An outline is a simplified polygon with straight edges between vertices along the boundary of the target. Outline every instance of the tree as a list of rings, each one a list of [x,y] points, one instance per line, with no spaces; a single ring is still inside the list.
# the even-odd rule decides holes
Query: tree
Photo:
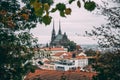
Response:
[[[85,53],[88,57],[91,56],[89,57],[94,57],[98,54],[95,53],[97,52],[91,49],[87,50],[86,49]],[[91,65],[93,63],[95,63],[95,58],[91,58],[91,60],[90,58],[88,63]]]
[[[95,36],[99,39],[98,44],[99,42],[100,47],[107,48],[111,49],[110,50],[110,51],[103,54],[101,54],[97,60],[97,63],[94,65],[92,66],[94,67],[97,72],[98,70],[98,75],[92,79],[97,80],[119,80],[120,76],[120,68],[119,70],[120,64],[119,65],[120,59],[120,52],[119,54],[120,48],[120,33],[119,35],[120,31],[120,5],[119,7],[120,1],[118,0],[114,0],[114,4],[115,3],[118,5],[111,7],[107,7],[105,3],[105,6],[101,6],[97,8],[102,12],[103,15],[107,17],[108,23],[100,26],[101,27],[93,27],[96,29],[92,30],[92,35],[90,32],[90,35]],[[109,4],[108,2],[107,6]]]
[[[66,7],[66,4],[62,3],[60,3],[56,4],[55,8],[50,8],[53,3],[53,0],[20,0],[25,4],[22,8],[21,6],[19,0],[0,0],[0,80],[22,80],[25,75],[29,72],[33,72],[35,67],[30,61],[34,52],[34,50],[32,46],[33,44],[35,45],[37,41],[35,38],[34,39],[31,33],[30,35],[30,31],[31,29],[36,27],[36,23],[41,22],[39,23],[44,23],[45,25],[49,25],[51,21],[52,17],[49,14],[56,11],[57,10],[59,11],[61,16],[64,17],[67,15],[69,15],[71,13],[71,9]],[[89,10],[89,8],[88,6],[92,6],[91,5],[90,1],[85,5],[87,10]],[[79,8],[80,6],[80,2],[81,1],[77,0],[77,4]],[[75,0],[69,0],[69,4],[70,4]],[[94,6],[95,8],[95,4],[93,1],[92,3]],[[93,7],[90,11],[94,10],[94,8]],[[84,2],[86,3],[85,0]]]
[[[69,41],[67,44],[68,51],[72,51],[76,50],[76,43],[72,42],[74,41]]]
[[[96,56],[96,51],[92,50],[93,49],[89,49],[85,51],[85,54],[88,56]]]
[[[92,34],[89,35],[95,36],[99,39],[98,44],[99,42],[100,47],[108,47],[106,48],[110,47],[108,48],[112,47],[114,50],[115,48],[118,49],[120,48],[120,34],[119,36],[120,30],[120,19],[119,21],[120,17],[120,8],[119,4],[120,4],[119,0],[115,0],[117,1],[113,3],[117,4],[117,6],[109,7],[106,6],[108,5],[102,6],[98,6],[98,9],[100,9],[102,15],[106,16],[106,17],[108,21],[106,24],[102,25],[99,27],[94,27],[94,30],[92,30]]]
[[[119,65],[120,61],[120,51],[117,51],[113,52],[106,52],[105,54],[101,54],[101,55],[98,59],[97,63],[93,65],[93,67],[98,73],[98,75],[94,77],[93,76],[93,80],[119,80],[120,76],[120,68],[119,70],[120,64]]]
[[[20,5],[18,1],[16,0],[1,0],[0,3],[0,80],[22,80],[25,74],[30,71],[33,71],[34,65],[33,67],[32,63],[28,62],[31,58],[33,54],[33,50],[32,46],[33,42],[34,44],[36,43],[36,39],[34,39],[32,35],[29,32],[30,29],[34,27],[35,27],[35,23],[31,23],[36,19],[32,18],[34,15],[29,10],[25,9],[20,9]]]

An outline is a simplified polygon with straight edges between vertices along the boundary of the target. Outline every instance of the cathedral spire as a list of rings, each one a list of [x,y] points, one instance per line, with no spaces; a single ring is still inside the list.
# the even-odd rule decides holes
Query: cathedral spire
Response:
[[[54,23],[54,19],[53,22],[53,33],[55,33]]]
[[[53,28],[52,33],[51,40],[52,42],[55,38],[56,37],[54,25],[54,19],[53,22]]]
[[[58,34],[62,35],[60,34],[62,34],[61,29],[61,24],[59,19],[59,29]]]

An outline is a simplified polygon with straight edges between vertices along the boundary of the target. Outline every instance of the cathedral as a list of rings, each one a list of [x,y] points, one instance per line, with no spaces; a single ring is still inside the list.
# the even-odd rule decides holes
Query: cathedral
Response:
[[[53,27],[52,31],[51,38],[50,46],[65,46],[66,43],[66,46],[69,41],[70,41],[67,36],[66,33],[62,34],[60,20],[59,23],[59,28],[58,33],[57,35],[55,29],[54,25],[54,21],[53,23]]]

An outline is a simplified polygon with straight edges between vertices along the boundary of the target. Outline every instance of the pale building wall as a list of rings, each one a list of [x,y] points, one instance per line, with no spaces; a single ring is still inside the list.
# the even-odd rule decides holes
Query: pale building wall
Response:
[[[54,55],[59,52],[68,52],[65,50],[59,50],[57,51],[51,51],[51,55]]]
[[[41,66],[40,67],[40,68],[50,70],[55,70],[55,65],[51,64],[45,64]]]
[[[83,67],[87,66],[88,64],[88,59],[86,58],[82,58],[84,59],[67,59],[66,62],[73,62],[74,64],[70,66],[70,65],[57,64],[55,62],[55,68],[59,67],[57,66],[64,67],[65,72],[66,71],[72,68],[78,68],[79,67],[83,69]]]

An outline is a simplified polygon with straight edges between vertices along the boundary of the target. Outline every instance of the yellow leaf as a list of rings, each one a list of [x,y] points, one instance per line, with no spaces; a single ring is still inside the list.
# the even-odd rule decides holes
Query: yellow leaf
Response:
[[[33,4],[33,6],[35,10],[36,11],[37,11],[42,7],[42,3],[41,3],[36,0]]]
[[[50,7],[48,3],[45,3],[44,6],[44,10],[48,11]]]
[[[29,15],[24,13],[23,12],[22,17],[26,20],[30,19],[29,18]]]
[[[70,15],[72,10],[70,8],[66,8],[68,9],[65,9],[65,13],[66,15]]]

